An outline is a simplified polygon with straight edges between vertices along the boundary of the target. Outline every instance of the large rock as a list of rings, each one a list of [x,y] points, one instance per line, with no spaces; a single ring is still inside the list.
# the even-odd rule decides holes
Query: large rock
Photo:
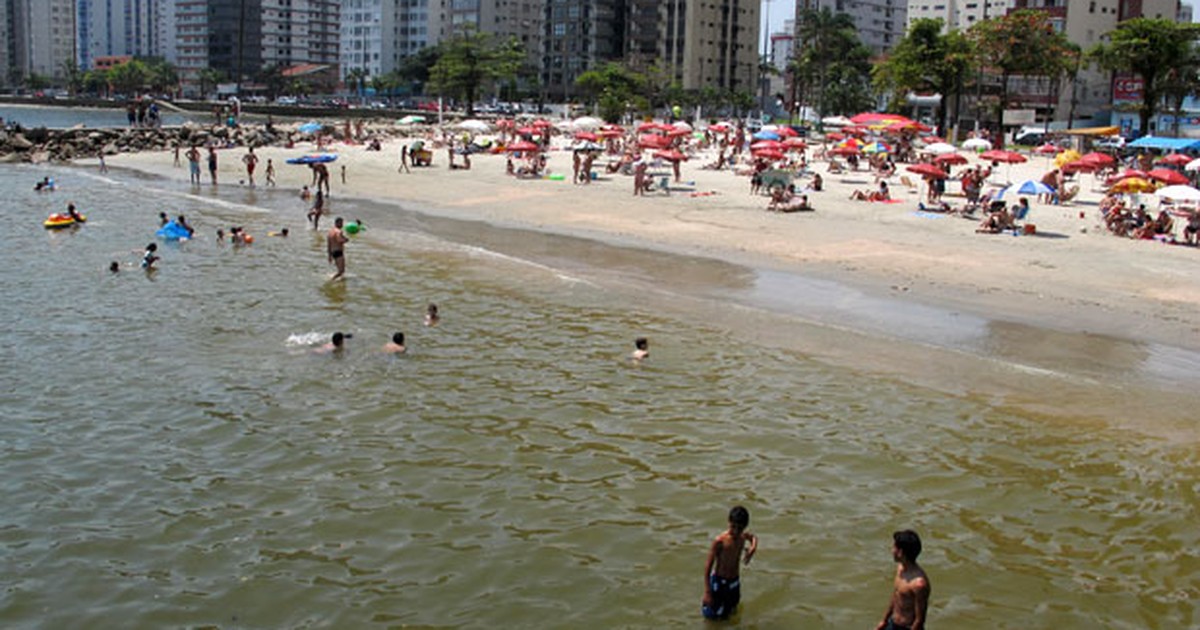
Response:
[[[104,146],[101,150],[104,155],[115,155],[120,152],[116,143],[110,142]]]
[[[35,145],[21,133],[15,133],[9,140],[9,146],[16,150],[27,151]]]

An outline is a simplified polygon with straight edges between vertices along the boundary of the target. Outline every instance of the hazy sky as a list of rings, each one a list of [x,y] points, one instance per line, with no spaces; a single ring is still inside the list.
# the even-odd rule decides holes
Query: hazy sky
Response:
[[[782,30],[784,21],[794,17],[796,0],[763,0],[762,7],[762,16],[763,24],[766,25],[769,16],[770,28],[769,33],[774,33]],[[1193,6],[1193,21],[1200,21],[1200,0],[1183,0],[1184,3]],[[761,48],[762,43],[758,44]]]

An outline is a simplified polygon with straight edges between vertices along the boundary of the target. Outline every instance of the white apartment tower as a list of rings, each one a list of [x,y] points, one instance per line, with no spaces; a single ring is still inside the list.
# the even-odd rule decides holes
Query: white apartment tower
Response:
[[[318,64],[337,65],[339,61],[339,24],[340,0],[262,0],[261,47],[261,66],[285,68],[303,64]]]
[[[845,13],[852,18],[862,42],[871,49],[873,54],[879,55],[889,50],[901,40],[906,32],[908,20],[907,16],[909,0],[797,0],[796,5],[798,16],[801,9],[821,10],[827,8],[834,13]],[[951,0],[941,0],[947,2]]]
[[[162,3],[158,0],[76,0],[76,49],[78,66],[84,70],[92,69],[95,58],[115,56],[135,56],[144,57],[161,55],[159,43],[158,18]]]
[[[964,31],[974,24],[985,19],[1004,15],[1014,6],[1015,0],[908,0],[907,9],[908,26],[918,19],[942,19],[946,29]]]
[[[12,31],[12,66],[16,73],[25,78],[32,74],[59,79],[64,75],[63,69],[64,63],[75,59],[75,0],[11,0],[9,21]]]
[[[382,76],[394,70],[398,60],[396,51],[398,41],[397,16],[402,0],[341,0],[340,58],[340,78],[344,81],[351,70],[357,68],[365,70],[370,77]]]

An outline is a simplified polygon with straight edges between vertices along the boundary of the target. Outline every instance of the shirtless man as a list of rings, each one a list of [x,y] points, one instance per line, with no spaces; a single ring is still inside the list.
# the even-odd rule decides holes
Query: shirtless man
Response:
[[[192,145],[185,155],[188,161],[189,165],[190,180],[192,184],[199,185],[201,182],[200,157],[200,153],[196,146]]]
[[[748,531],[749,513],[743,506],[735,506],[729,513],[727,530],[716,536],[711,545],[704,568],[705,587],[702,602],[702,614],[706,619],[715,620],[726,619],[735,612],[740,601],[740,566],[743,562],[748,565],[756,551],[758,543],[757,537]]]
[[[254,153],[253,147],[250,147],[247,154],[242,159],[245,165],[249,186],[255,187],[254,174],[258,162],[258,158]]]
[[[383,352],[389,354],[401,354],[406,352],[405,337],[402,332],[395,332],[392,337],[391,341],[385,344],[382,349]]]
[[[268,158],[265,173],[266,184],[272,187],[276,186],[275,176],[276,172],[273,164],[272,159]]]
[[[314,231],[319,229],[319,221],[324,212],[324,193],[318,190],[315,199],[314,204],[306,216],[312,223]]]
[[[330,229],[327,235],[327,244],[328,258],[331,263],[335,264],[337,271],[330,279],[334,280],[344,277],[345,265],[344,246],[349,240],[343,229],[343,219],[339,216],[335,221],[334,227]]]
[[[209,147],[208,165],[208,169],[210,173],[211,181],[214,186],[217,185],[218,164],[218,160],[215,147]]]
[[[323,188],[326,194],[330,193],[329,184],[329,173],[327,168],[324,164],[318,163],[309,165],[313,172],[313,177],[312,184],[318,192]]]
[[[921,543],[918,535],[912,530],[894,532],[893,558],[897,563],[893,595],[881,622],[876,626],[876,630],[924,630],[931,587],[928,579],[924,571],[916,561],[921,551]]]

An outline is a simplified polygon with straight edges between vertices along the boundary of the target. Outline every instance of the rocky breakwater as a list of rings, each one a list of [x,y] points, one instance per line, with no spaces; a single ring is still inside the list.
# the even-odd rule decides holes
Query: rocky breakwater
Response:
[[[76,159],[130,152],[171,150],[175,147],[204,146],[211,144],[222,146],[264,146],[284,142],[289,134],[263,127],[247,127],[231,128],[223,126],[206,127],[195,123],[187,123],[181,126],[157,128],[97,129],[78,127],[67,129],[51,129],[41,128],[0,130],[0,163],[33,162],[68,162]]]

